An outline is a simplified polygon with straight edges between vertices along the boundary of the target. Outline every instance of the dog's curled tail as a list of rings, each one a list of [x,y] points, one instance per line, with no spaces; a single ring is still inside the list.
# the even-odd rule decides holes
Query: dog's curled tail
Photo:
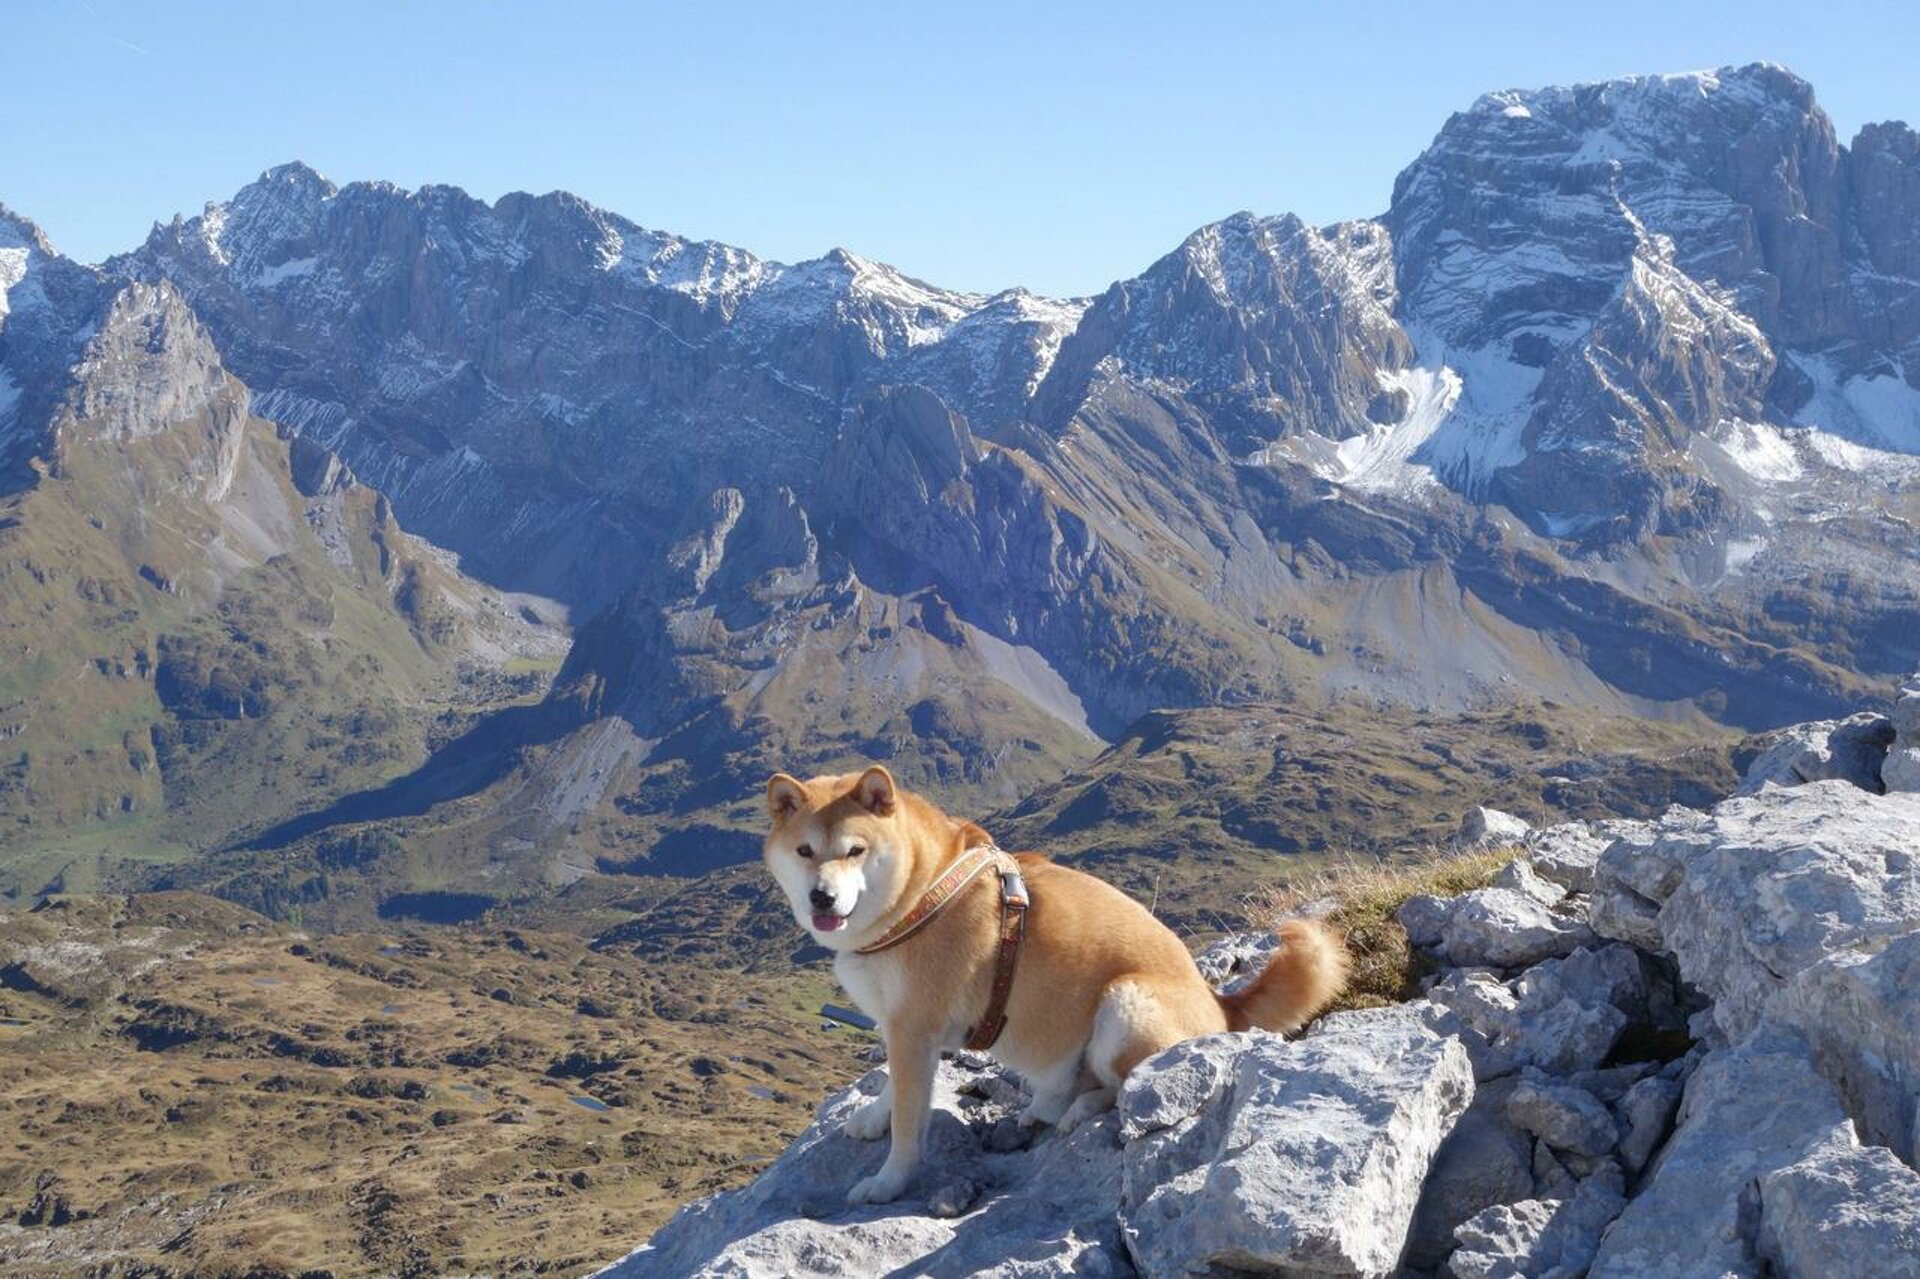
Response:
[[[1318,920],[1298,919],[1281,923],[1274,931],[1281,945],[1262,972],[1234,995],[1216,995],[1233,1031],[1255,1028],[1289,1033],[1300,1028],[1344,990],[1349,962],[1346,948],[1336,933]]]

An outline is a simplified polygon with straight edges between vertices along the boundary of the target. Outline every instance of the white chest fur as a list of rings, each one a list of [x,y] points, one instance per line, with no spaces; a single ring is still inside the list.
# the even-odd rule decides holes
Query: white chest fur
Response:
[[[834,975],[858,1007],[883,1025],[894,1018],[905,995],[905,967],[891,954],[864,955],[848,952],[835,956]]]

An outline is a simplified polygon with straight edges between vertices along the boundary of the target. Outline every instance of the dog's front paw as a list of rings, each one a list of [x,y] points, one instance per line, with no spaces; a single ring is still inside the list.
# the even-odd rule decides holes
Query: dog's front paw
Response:
[[[904,1189],[907,1178],[905,1174],[895,1173],[883,1166],[880,1171],[863,1179],[854,1185],[848,1195],[848,1203],[853,1206],[888,1203],[898,1198]]]
[[[843,1125],[844,1134],[857,1140],[868,1141],[876,1140],[886,1134],[890,1126],[891,1106],[881,1101],[874,1101],[866,1104],[846,1119]]]
[[[1086,1123],[1111,1109],[1114,1103],[1114,1092],[1103,1089],[1090,1091],[1079,1096],[1055,1124],[1056,1132],[1063,1137],[1070,1134]]]

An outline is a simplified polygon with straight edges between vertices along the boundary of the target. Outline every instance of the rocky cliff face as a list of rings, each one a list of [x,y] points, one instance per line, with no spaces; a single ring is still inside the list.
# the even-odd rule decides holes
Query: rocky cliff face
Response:
[[[9,856],[0,868],[0,890],[8,894],[155,874],[177,850],[205,848],[312,803],[314,797],[368,786],[422,754],[433,715],[501,696],[471,673],[517,656],[560,653],[563,635],[528,621],[506,597],[464,577],[399,527],[384,497],[360,485],[337,458],[309,440],[289,440],[251,411],[249,391],[226,370],[205,329],[171,284],[132,283],[98,298],[60,398],[34,452],[33,486],[0,498],[0,649],[8,672],[0,708],[0,822]],[[94,852],[72,848],[73,830],[109,825],[123,837]],[[65,334],[72,317],[42,330]]]
[[[1481,810],[1463,834],[1524,849],[1490,886],[1451,899],[1411,898],[1399,918],[1438,966],[1422,1000],[1326,1016],[1293,1042],[1259,1032],[1194,1039],[1141,1064],[1126,1081],[1116,1111],[1063,1136],[1032,1138],[1013,1123],[1022,1089],[988,1060],[965,1055],[942,1065],[926,1164],[907,1198],[886,1208],[845,1208],[843,1191],[880,1152],[842,1132],[846,1118],[884,1083],[879,1070],[826,1101],[815,1123],[751,1186],[691,1204],[607,1276],[929,1274],[1167,1276],[1212,1273],[1375,1277],[1920,1275],[1920,1176],[1914,1165],[1920,1078],[1920,798],[1904,752],[1920,749],[1920,684],[1894,714],[1796,727],[1755,762],[1742,793],[1703,812],[1676,806],[1659,819],[1542,828]],[[1270,941],[1237,937],[1205,951],[1200,965],[1221,982],[1264,962]]]

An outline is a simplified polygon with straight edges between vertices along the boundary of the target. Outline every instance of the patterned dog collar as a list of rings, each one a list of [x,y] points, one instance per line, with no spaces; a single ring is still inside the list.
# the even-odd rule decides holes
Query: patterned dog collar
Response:
[[[927,891],[913,907],[879,938],[854,952],[865,956],[880,952],[902,943],[923,928],[989,867],[996,870],[1000,879],[1001,914],[992,983],[988,1003],[981,1020],[968,1031],[963,1046],[972,1051],[986,1051],[998,1040],[1006,1024],[1006,1010],[1024,939],[1025,917],[1030,901],[1023,876],[1013,858],[992,844],[967,850]]]
[[[867,955],[881,952],[899,944],[930,923],[960,892],[1005,854],[992,844],[968,849],[925,893],[913,907],[876,940],[856,950],[856,954]]]

